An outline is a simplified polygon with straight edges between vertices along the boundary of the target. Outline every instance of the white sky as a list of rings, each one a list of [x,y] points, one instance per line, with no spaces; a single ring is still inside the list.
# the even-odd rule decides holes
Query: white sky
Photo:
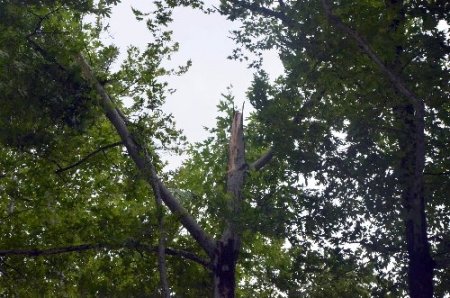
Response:
[[[164,110],[174,115],[178,128],[182,128],[189,141],[200,141],[206,137],[204,126],[210,127],[214,125],[217,112],[216,106],[228,86],[233,85],[232,93],[236,98],[236,105],[241,106],[252,78],[252,71],[247,69],[246,64],[226,59],[231,53],[235,46],[233,41],[229,38],[231,29],[238,27],[238,23],[233,23],[218,14],[206,15],[199,11],[188,8],[177,8],[173,16],[174,21],[171,26],[173,33],[173,40],[180,43],[180,51],[174,55],[171,64],[178,65],[184,65],[187,60],[192,59],[192,66],[188,72],[182,76],[169,78],[170,87],[178,90],[175,94],[168,96]],[[114,8],[110,24],[110,32],[113,42],[124,51],[128,45],[144,46],[151,38],[145,26],[145,22],[136,21],[130,7],[132,6],[146,12],[150,9],[151,1],[137,1],[125,0],[118,6]],[[282,65],[276,53],[268,52],[265,56],[264,69],[270,74],[272,79],[282,73]],[[205,1],[210,4],[219,5],[217,1]],[[246,110],[250,110],[250,105],[246,104]]]

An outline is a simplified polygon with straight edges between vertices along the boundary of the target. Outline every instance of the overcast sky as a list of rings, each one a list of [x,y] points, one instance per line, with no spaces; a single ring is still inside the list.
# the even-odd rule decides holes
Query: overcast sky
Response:
[[[216,113],[216,106],[221,97],[220,93],[226,93],[227,86],[233,85],[232,93],[236,96],[236,105],[240,107],[245,97],[245,93],[249,86],[252,78],[252,71],[247,69],[246,64],[227,59],[235,45],[230,38],[230,30],[240,25],[226,20],[223,16],[216,14],[206,15],[199,11],[188,8],[177,8],[173,16],[174,21],[171,27],[173,31],[173,40],[179,42],[180,50],[173,58],[171,64],[178,65],[183,65],[188,59],[192,59],[192,66],[188,72],[182,76],[169,78],[170,87],[178,90],[175,94],[169,96],[164,109],[175,116],[178,128],[182,128],[189,141],[200,141],[206,137],[204,126],[210,127],[214,125]],[[131,10],[131,6],[145,11],[149,10],[150,1],[126,0],[114,8],[110,24],[110,33],[113,43],[125,50],[128,45],[144,46],[150,39],[150,35],[145,27],[145,23],[136,21]],[[274,78],[282,73],[282,66],[275,52],[267,52],[265,56],[264,69]],[[214,1],[206,1],[210,4],[219,5]]]

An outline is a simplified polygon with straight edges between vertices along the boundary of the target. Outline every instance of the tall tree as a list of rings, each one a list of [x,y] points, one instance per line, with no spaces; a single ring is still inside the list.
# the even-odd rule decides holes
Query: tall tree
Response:
[[[10,41],[2,44],[2,66],[10,73],[2,78],[2,103],[8,108],[1,112],[6,129],[2,133],[2,143],[5,154],[28,154],[34,158],[24,166],[28,169],[36,161],[46,165],[40,169],[48,172],[52,163],[58,168],[45,178],[34,176],[35,183],[28,183],[27,175],[21,175],[20,164],[12,164],[2,175],[11,179],[3,180],[8,187],[16,187],[18,191],[9,190],[4,196],[12,205],[10,231],[1,242],[9,248],[1,250],[5,266],[15,269],[9,262],[11,256],[35,257],[56,255],[74,252],[91,251],[94,259],[100,254],[103,258],[113,257],[117,263],[123,260],[114,256],[114,251],[131,250],[150,253],[157,251],[162,295],[169,296],[165,255],[177,255],[198,263],[212,271],[214,297],[234,297],[236,288],[236,266],[241,244],[240,216],[242,207],[245,173],[250,169],[258,171],[272,158],[271,151],[249,165],[245,161],[242,113],[234,113],[228,157],[225,194],[227,216],[221,219],[223,232],[214,238],[183,205],[182,200],[164,184],[158,174],[162,165],[156,153],[156,146],[166,148],[181,140],[174,127],[171,117],[163,114],[160,108],[164,100],[165,84],[158,78],[170,72],[161,67],[161,61],[177,48],[171,43],[170,32],[163,29],[171,19],[171,11],[177,3],[155,2],[155,11],[146,23],[154,38],[143,52],[132,46],[119,72],[111,72],[109,67],[119,53],[116,47],[103,45],[100,40],[103,18],[111,12],[108,5],[117,1],[101,1],[96,4],[75,1],[70,3],[58,2],[29,4],[2,2],[2,39]],[[66,238],[56,241],[51,235],[56,227],[44,224],[39,233],[39,212],[33,212],[42,195],[34,189],[52,189],[56,206],[70,209],[71,195],[83,198],[85,204],[94,208],[96,212],[77,204],[73,217],[84,212],[87,218],[92,212],[90,228],[108,226],[113,231],[104,234],[92,231],[79,239],[79,233],[65,233]],[[165,232],[162,228],[161,202],[165,203],[176,219],[187,231],[202,250],[207,260],[189,252],[167,248],[164,242]],[[136,194],[135,204],[149,206],[148,187],[155,197],[160,239],[157,246],[147,238],[158,230],[152,225],[146,228],[118,230],[124,220],[120,210],[129,210],[139,227],[151,221],[150,214],[142,218],[142,208],[129,209],[127,203]],[[30,207],[36,221],[27,220],[20,239],[15,234],[19,220],[15,215],[16,200],[24,200],[29,196],[30,203],[20,208]],[[124,147],[123,151],[117,151],[108,163],[114,165],[110,171],[99,165],[79,170],[98,156],[117,147]],[[93,294],[108,295],[114,287],[139,290],[133,280],[125,285],[105,282],[98,290],[95,280],[91,285]],[[83,23],[83,15],[91,12],[98,18],[95,25]],[[70,154],[80,157],[70,165],[61,165],[61,159]],[[68,278],[66,291],[72,293],[77,291],[76,281]],[[132,97],[132,107],[124,108],[123,97]],[[96,150],[84,145],[87,140],[95,144],[101,143]],[[51,285],[45,292],[54,293],[59,284]],[[142,19],[146,14],[134,10],[137,19]],[[59,225],[61,229],[69,229],[73,222]],[[116,214],[118,223],[111,223],[111,214]],[[129,184],[128,193],[121,193],[123,186]],[[72,266],[80,267],[86,261],[82,260]],[[4,294],[15,293],[10,287]],[[98,205],[112,206],[112,211]],[[194,1],[182,5],[199,5]],[[66,182],[73,186],[64,190]],[[36,233],[35,237],[25,237],[31,233]],[[64,272],[56,272],[65,279]],[[98,217],[107,217],[98,223]],[[84,146],[77,147],[76,140]],[[99,240],[93,244],[91,237]],[[60,182],[55,174],[62,176]],[[180,293],[189,293],[186,288]]]
[[[276,47],[286,68],[286,76],[277,88],[270,90],[264,77],[256,81],[253,104],[258,111],[267,131],[275,131],[270,138],[277,150],[289,149],[292,169],[314,177],[325,185],[324,196],[340,200],[336,204],[347,206],[344,217],[352,218],[352,223],[343,228],[351,233],[344,232],[343,242],[361,241],[368,251],[384,254],[389,258],[407,253],[408,266],[408,287],[411,297],[432,297],[435,262],[432,258],[428,233],[441,246],[447,244],[448,234],[439,224],[428,227],[426,219],[440,217],[439,221],[449,221],[448,198],[428,179],[434,174],[444,185],[448,185],[448,156],[440,154],[448,143],[449,125],[448,112],[449,94],[448,57],[449,45],[445,30],[437,27],[439,23],[449,19],[450,6],[447,2],[401,1],[233,1],[222,1],[222,12],[232,19],[240,19],[244,24],[244,29],[235,33],[236,40],[252,51]],[[290,141],[279,137],[276,131],[285,131]],[[402,234],[398,235],[400,218],[405,222]],[[366,223],[371,223],[371,229],[360,229]],[[273,124],[273,117],[285,118]],[[242,53],[235,51],[236,58]],[[336,133],[344,134],[340,139]]]

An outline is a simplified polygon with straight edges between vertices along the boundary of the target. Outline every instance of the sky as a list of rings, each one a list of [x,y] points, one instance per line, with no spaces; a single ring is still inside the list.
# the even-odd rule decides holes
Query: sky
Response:
[[[232,29],[240,25],[227,20],[219,14],[206,15],[200,11],[189,8],[176,8],[173,17],[174,21],[170,27],[173,32],[173,40],[180,43],[180,51],[172,57],[171,65],[184,65],[189,58],[192,62],[192,66],[188,72],[181,76],[168,78],[169,87],[178,91],[168,97],[163,110],[174,115],[178,128],[182,129],[190,142],[200,141],[208,136],[202,127],[210,127],[214,125],[217,112],[216,106],[221,98],[221,93],[227,93],[227,87],[232,85],[232,92],[236,100],[236,106],[240,107],[245,99],[245,93],[250,85],[253,75],[253,71],[248,69],[245,63],[227,59],[236,45],[230,38]],[[138,8],[143,11],[149,11],[150,1],[137,1],[126,0],[114,8],[110,22],[109,39],[124,51],[128,45],[143,46],[151,39],[144,22],[136,21],[130,7]],[[277,54],[273,52],[265,52],[263,67],[273,79],[282,73],[282,66]],[[205,1],[209,4],[218,5],[216,1]],[[246,111],[250,111],[250,105],[246,104]]]

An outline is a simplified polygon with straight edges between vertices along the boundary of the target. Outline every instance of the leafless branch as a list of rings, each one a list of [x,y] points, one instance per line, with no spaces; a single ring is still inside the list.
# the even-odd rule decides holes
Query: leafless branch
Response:
[[[168,255],[175,256],[179,256],[185,259],[190,260],[199,264],[206,268],[211,270],[212,266],[210,262],[204,259],[199,257],[195,254],[187,251],[174,249],[165,247],[165,253]],[[156,248],[152,248],[148,247],[150,253],[151,252],[155,252]]]
[[[435,267],[439,269],[443,269],[450,268],[450,258],[440,258],[435,260]]]
[[[418,98],[406,85],[399,75],[385,65],[380,58],[365,39],[358,32],[347,25],[337,16],[333,12],[330,3],[326,0],[322,0],[322,4],[325,14],[329,21],[340,29],[351,38],[359,45],[363,52],[367,54],[376,65],[377,65],[381,72],[385,74],[389,80],[402,95],[411,100],[418,112],[422,110],[423,101]],[[278,19],[289,28],[294,29],[299,28],[299,23],[285,14],[285,13],[267,8],[254,3],[248,3],[247,1],[237,0],[229,0],[228,2],[264,16]]]
[[[56,174],[58,174],[76,167],[88,160],[90,158],[101,152],[103,152],[108,149],[122,145],[123,145],[123,142],[121,141],[103,146],[92,152],[87,155],[78,161],[66,167],[61,168],[55,171]]]

